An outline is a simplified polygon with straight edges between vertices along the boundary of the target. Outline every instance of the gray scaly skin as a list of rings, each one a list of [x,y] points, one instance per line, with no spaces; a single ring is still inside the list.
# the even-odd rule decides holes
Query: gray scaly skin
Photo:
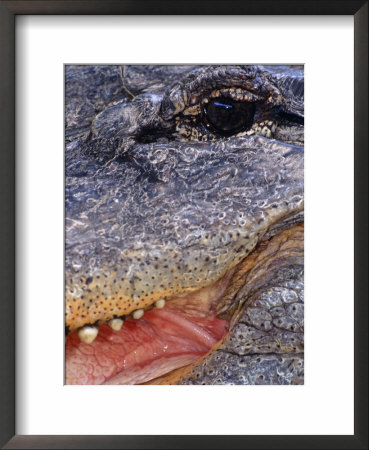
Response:
[[[86,325],[128,315],[138,308],[149,308],[158,298],[169,300],[213,283],[234,268],[262,242],[303,220],[303,71],[299,68],[287,67],[220,66],[67,66],[66,73],[66,325],[70,331]],[[302,359],[303,319],[301,297],[303,264],[301,259],[294,260],[289,271],[283,270],[283,257],[274,269],[276,284],[269,280],[252,293],[240,290],[229,309],[236,304],[245,306],[223,347],[209,356],[230,362],[228,373],[220,374],[216,364],[206,361],[207,373],[199,367],[182,383],[300,383],[302,379]],[[253,127],[225,137],[209,125],[204,114],[205,101],[218,96],[229,96],[234,100],[255,103]],[[273,342],[292,338],[277,320],[278,314],[294,320],[298,325],[298,344],[290,355],[261,351],[257,345],[271,335]],[[265,303],[260,314],[270,319],[270,329],[259,330],[255,304],[260,296],[275,296],[285,288],[294,292],[299,315],[295,317],[282,296],[278,304]],[[275,376],[277,372],[290,373],[284,368],[294,366],[293,375]],[[246,351],[241,341],[246,338],[253,345]],[[240,333],[241,325],[249,328]]]
[[[242,286],[231,299],[240,305],[239,310],[232,318],[231,330],[220,347],[199,363],[187,374],[179,380],[179,384],[303,384],[304,365],[304,333],[303,226],[296,226],[288,233],[282,233],[260,248],[254,265],[244,278]]]

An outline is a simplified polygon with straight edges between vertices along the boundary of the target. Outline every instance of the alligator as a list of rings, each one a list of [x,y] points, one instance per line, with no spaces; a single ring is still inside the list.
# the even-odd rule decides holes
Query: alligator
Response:
[[[304,264],[303,260],[304,226],[304,71],[302,66],[240,65],[70,65],[65,67],[65,279],[66,384],[304,384]]]

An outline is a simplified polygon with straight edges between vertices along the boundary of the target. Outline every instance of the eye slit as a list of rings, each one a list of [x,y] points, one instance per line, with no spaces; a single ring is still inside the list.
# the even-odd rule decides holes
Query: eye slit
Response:
[[[236,101],[225,97],[211,98],[204,106],[203,112],[209,125],[222,134],[229,135],[241,131],[246,131],[252,126],[255,112],[255,104],[250,102],[240,101]]]

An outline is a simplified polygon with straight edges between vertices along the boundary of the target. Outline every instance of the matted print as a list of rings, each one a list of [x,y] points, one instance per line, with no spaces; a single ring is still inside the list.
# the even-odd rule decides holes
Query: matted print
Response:
[[[150,65],[66,65],[65,70],[65,315],[66,339],[65,384],[243,384],[304,384],[304,378],[304,256],[304,67],[295,65]]]

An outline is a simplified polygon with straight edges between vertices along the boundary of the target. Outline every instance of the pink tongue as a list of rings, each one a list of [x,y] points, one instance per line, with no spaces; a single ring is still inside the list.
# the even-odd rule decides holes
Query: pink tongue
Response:
[[[162,375],[176,368],[189,364],[209,351],[226,333],[226,321],[216,318],[213,312],[207,318],[195,317],[185,317],[172,311],[152,309],[139,320],[129,319],[124,322],[122,329],[118,332],[114,331],[107,325],[100,326],[98,336],[92,344],[81,343],[76,332],[68,334],[66,341],[66,384],[135,384],[144,382]]]

